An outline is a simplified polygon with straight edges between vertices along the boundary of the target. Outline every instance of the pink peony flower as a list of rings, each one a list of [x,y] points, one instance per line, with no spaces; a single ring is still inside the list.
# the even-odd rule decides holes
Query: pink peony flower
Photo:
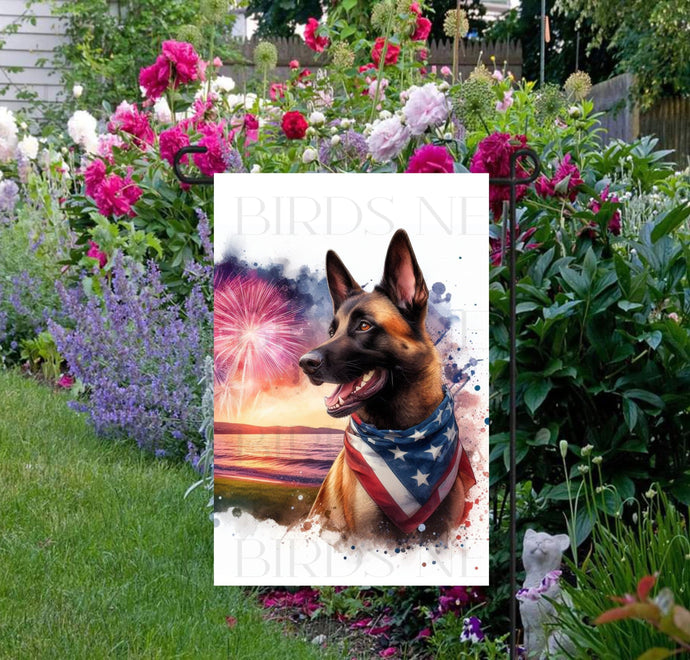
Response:
[[[213,65],[218,68],[219,68],[223,66],[223,63],[220,57],[216,56],[215,58],[214,56]]]
[[[317,36],[316,32],[319,27],[319,23],[317,19],[313,18],[309,18],[304,31],[304,39],[307,46],[315,52],[323,52],[329,44],[329,38],[322,36]]]
[[[377,79],[374,79],[369,82],[369,86],[367,92],[372,99],[376,98],[377,90],[378,88],[378,100],[381,101],[385,100],[385,91],[389,84],[388,79],[384,78],[381,81],[380,86]]]
[[[417,136],[425,132],[428,128],[437,126],[446,121],[450,111],[450,106],[447,98],[434,83],[428,83],[424,86],[411,88],[408,99],[404,106],[403,111],[412,135]]]
[[[493,79],[499,82],[503,81],[504,77],[501,71],[497,69],[495,69],[492,74],[491,73]]]
[[[113,147],[123,148],[125,144],[121,137],[118,135],[107,133],[98,136],[98,141],[97,154],[107,160],[112,164],[114,163],[113,154]]]
[[[410,139],[410,130],[408,126],[402,124],[398,116],[394,116],[385,120],[376,123],[370,135],[367,140],[367,145],[372,156],[376,160],[380,162],[387,162],[399,155],[402,150],[408,143]]]
[[[373,48],[371,54],[373,62],[376,68],[379,66],[381,57],[385,47],[385,54],[384,65],[392,65],[397,63],[400,51],[400,47],[394,45],[389,43],[386,43],[383,37],[378,37]]]
[[[289,62],[289,68],[293,70],[299,68],[300,64],[298,60],[294,59]]]
[[[143,149],[148,145],[153,144],[155,138],[155,134],[149,123],[148,116],[138,110],[136,104],[131,105],[126,102],[122,102],[111,117],[108,126],[108,130],[112,133],[121,132],[131,134],[136,145]]]
[[[139,84],[145,91],[148,100],[155,100],[161,97],[168,88],[170,82],[171,70],[171,65],[163,54],[158,56],[153,64],[147,67],[140,69],[139,78]]]
[[[618,236],[621,232],[621,214],[619,210],[616,210],[608,224],[608,229],[613,235]],[[600,194],[600,198],[602,203],[606,202],[619,203],[619,198],[614,194],[609,193],[610,186],[607,184]],[[587,207],[595,213],[599,212],[601,208],[599,200],[592,199]],[[586,228],[580,234],[594,238],[594,231]],[[589,226],[594,227],[598,225],[593,221]]]
[[[229,149],[229,142],[234,135],[234,131],[230,132],[227,139],[225,135],[225,127],[223,122],[216,124],[207,124],[201,131],[204,135],[197,145],[206,147],[207,152],[199,154],[194,154],[193,159],[195,164],[204,175],[209,176],[213,176],[213,174],[225,172],[227,168],[226,159]]]
[[[107,255],[104,251],[102,251],[97,243],[92,240],[88,240],[89,248],[86,254],[87,257],[92,258],[98,260],[100,268],[103,268],[106,264],[108,260]]]
[[[189,145],[190,141],[188,134],[178,125],[164,131],[159,134],[159,146],[161,158],[167,161],[172,166],[174,162],[174,156],[180,149]],[[188,162],[186,154],[180,161],[184,163]]]
[[[428,144],[421,147],[416,150],[410,159],[406,173],[450,173],[454,172],[454,161],[452,157],[445,147]]]
[[[510,158],[514,151],[526,146],[526,137],[522,135],[512,136],[506,133],[494,133],[483,139],[479,144],[470,164],[470,172],[488,172],[491,178],[506,178],[510,176]],[[503,202],[510,199],[510,188],[506,186],[495,186],[490,186],[489,195],[490,206],[495,219],[500,219],[502,212]],[[518,201],[526,194],[527,186],[516,186],[516,197]],[[518,163],[516,169],[516,177],[521,178],[528,178],[528,173]]]
[[[452,71],[449,67],[444,65],[440,70],[441,75],[446,76],[450,76],[452,75]]]
[[[416,41],[426,41],[429,35],[431,30],[432,24],[430,20],[422,16],[418,15],[415,26],[415,30],[411,37],[411,40]]]
[[[582,179],[578,168],[572,162],[570,153],[567,153],[560,163],[553,177],[549,180],[545,175],[541,175],[535,184],[536,193],[545,198],[554,196],[564,198],[568,198],[571,202],[575,201],[579,187],[584,183]]]
[[[85,187],[85,191],[88,196],[95,198],[97,192],[106,176],[106,167],[104,162],[100,159],[94,159],[87,167],[84,172]]]
[[[96,192],[95,199],[100,213],[105,216],[120,216],[125,215],[131,217],[136,215],[132,207],[142,194],[142,190],[133,182],[129,174],[124,179],[116,174],[111,174],[105,178]]]
[[[197,80],[203,80],[206,63],[202,61],[191,43],[169,40],[162,43],[162,53],[151,66],[141,69],[139,77],[139,83],[146,91],[147,99],[156,101],[171,85],[174,90],[181,84],[185,84]]]

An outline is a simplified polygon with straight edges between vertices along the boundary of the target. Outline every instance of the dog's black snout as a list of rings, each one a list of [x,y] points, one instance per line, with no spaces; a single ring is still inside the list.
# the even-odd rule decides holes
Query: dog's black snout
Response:
[[[321,366],[323,361],[321,354],[315,351],[312,351],[302,356],[299,361],[299,365],[307,375],[312,375],[316,373]]]

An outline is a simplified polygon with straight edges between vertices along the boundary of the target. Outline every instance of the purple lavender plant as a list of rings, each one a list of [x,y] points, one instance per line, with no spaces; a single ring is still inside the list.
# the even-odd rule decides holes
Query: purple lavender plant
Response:
[[[154,452],[163,449],[170,455],[184,456],[188,439],[197,437],[202,418],[201,411],[202,388],[199,383],[204,373],[204,356],[210,353],[212,342],[212,314],[199,284],[194,285],[190,294],[182,305],[172,304],[171,298],[161,283],[159,270],[150,262],[146,268],[117,254],[113,262],[112,280],[102,280],[102,297],[85,294],[80,287],[69,290],[57,284],[64,311],[71,321],[71,327],[51,321],[49,327],[60,352],[69,364],[72,374],[83,382],[89,394],[85,407],[97,432],[106,437],[132,437],[140,447]]]

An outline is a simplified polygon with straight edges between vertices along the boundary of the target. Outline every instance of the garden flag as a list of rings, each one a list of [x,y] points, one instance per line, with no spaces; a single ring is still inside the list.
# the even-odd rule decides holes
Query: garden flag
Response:
[[[215,175],[214,363],[215,499],[215,583],[221,585],[399,585],[488,584],[488,189],[488,176],[481,174],[254,174]]]

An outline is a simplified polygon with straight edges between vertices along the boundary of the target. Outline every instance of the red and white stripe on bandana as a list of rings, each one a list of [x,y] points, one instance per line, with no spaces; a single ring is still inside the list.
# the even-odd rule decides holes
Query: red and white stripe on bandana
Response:
[[[348,465],[355,473],[360,483],[369,495],[398,528],[407,534],[415,530],[433,513],[450,491],[460,470],[474,482],[474,477],[468,458],[461,445],[453,409],[453,400],[446,390],[443,400],[436,410],[424,421],[412,428],[403,430],[381,430],[363,422],[354,414],[345,432],[345,457]]]

